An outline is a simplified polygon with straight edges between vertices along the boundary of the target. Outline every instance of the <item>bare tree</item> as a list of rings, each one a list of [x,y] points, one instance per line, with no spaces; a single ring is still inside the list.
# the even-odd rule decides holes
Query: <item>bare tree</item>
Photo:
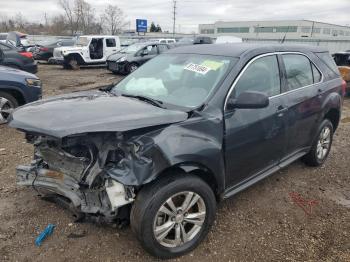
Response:
[[[124,18],[125,19],[123,11],[116,5],[108,5],[105,10],[105,12],[102,16],[102,20],[105,27],[108,32],[112,35],[116,35],[116,34],[121,32],[122,28],[126,25]]]
[[[75,15],[73,8],[71,4],[71,1],[67,0],[59,0],[59,4],[62,8],[64,10],[67,21],[71,35],[74,35],[77,30],[77,23]]]

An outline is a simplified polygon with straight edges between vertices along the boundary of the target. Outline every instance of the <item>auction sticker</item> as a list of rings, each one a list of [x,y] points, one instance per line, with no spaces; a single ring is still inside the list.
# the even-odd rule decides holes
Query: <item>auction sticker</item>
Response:
[[[192,63],[189,64],[183,69],[191,71],[204,75],[208,73],[211,69],[209,67],[205,66]]]

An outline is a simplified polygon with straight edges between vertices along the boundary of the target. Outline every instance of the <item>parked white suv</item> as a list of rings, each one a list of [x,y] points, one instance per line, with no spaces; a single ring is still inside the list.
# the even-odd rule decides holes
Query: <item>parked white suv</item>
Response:
[[[63,47],[55,48],[53,54],[53,58],[56,63],[61,63],[65,69],[78,69],[82,65],[90,65],[105,64],[107,57],[114,53],[118,52],[121,49],[120,44],[120,40],[118,36],[112,36],[90,35],[87,35],[79,37],[75,45],[70,47]]]

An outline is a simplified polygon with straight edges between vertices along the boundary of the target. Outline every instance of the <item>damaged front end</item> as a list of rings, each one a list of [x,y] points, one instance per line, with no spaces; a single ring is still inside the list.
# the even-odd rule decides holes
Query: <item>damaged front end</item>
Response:
[[[17,166],[17,184],[32,187],[40,195],[47,199],[53,200],[71,209],[77,218],[91,218],[95,220],[112,223],[128,219],[130,205],[134,200],[139,179],[130,175],[131,171],[136,168],[151,170],[153,165],[152,161],[138,154],[141,150],[141,145],[124,136],[122,133],[105,133],[87,134],[65,137],[61,139],[40,135],[26,134],[26,140],[34,145],[34,159],[29,166]],[[126,183],[121,179],[128,177]]]

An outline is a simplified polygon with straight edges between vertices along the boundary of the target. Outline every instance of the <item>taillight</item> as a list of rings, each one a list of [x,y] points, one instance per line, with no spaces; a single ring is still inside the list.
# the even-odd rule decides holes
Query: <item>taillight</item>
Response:
[[[33,58],[33,54],[30,52],[19,52],[19,54],[25,57],[32,59]]]
[[[346,94],[346,88],[347,84],[345,80],[342,80],[342,92],[343,98]]]
[[[39,50],[45,52],[49,50],[47,47],[40,47]]]

